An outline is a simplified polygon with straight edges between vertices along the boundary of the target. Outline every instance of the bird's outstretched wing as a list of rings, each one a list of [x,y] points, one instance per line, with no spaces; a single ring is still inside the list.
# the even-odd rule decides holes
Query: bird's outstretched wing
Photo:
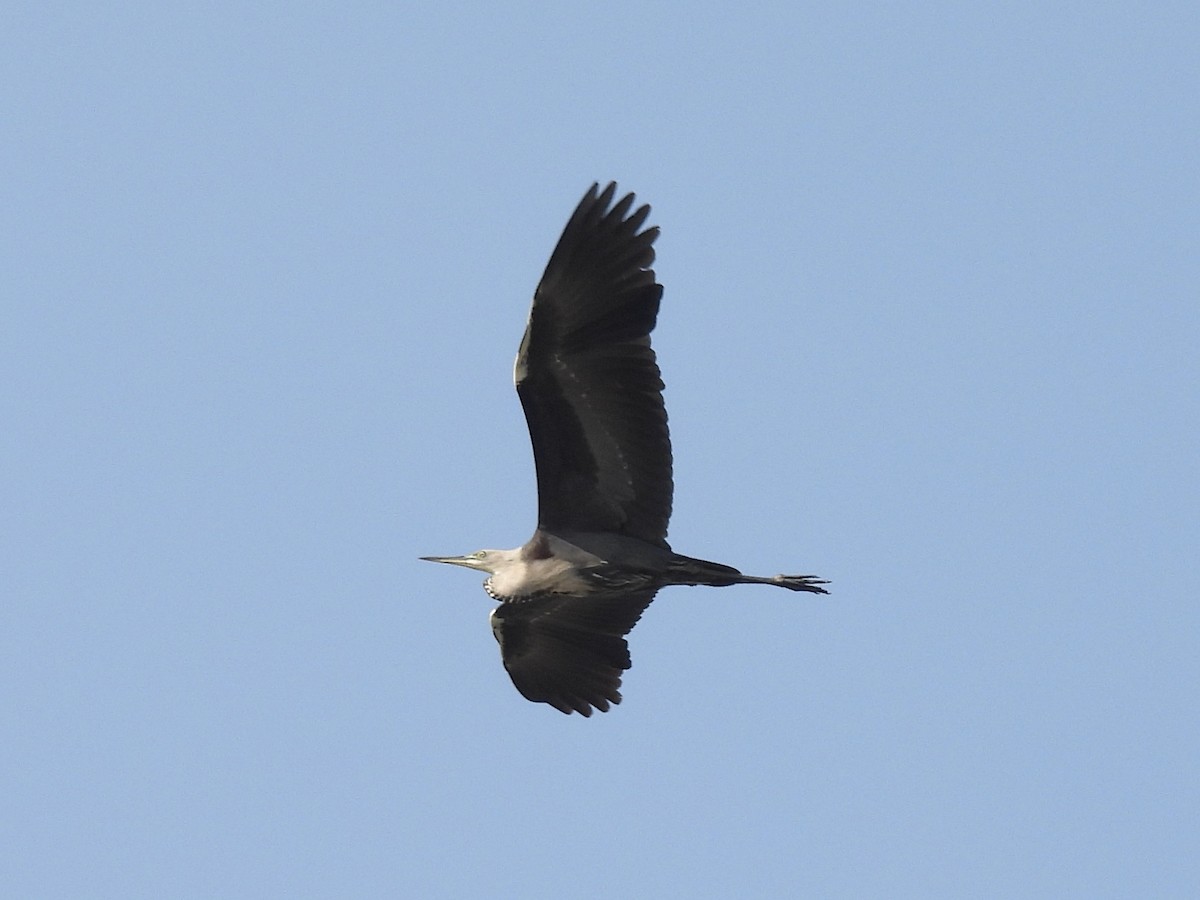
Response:
[[[621,675],[631,664],[626,636],[654,597],[654,591],[641,591],[618,597],[579,597],[550,595],[528,600],[506,602],[491,613],[491,625],[501,649],[503,663],[518,691],[530,701],[547,703],[564,713],[578,712],[589,717],[594,708],[604,712],[621,701]]]
[[[644,205],[631,214],[635,196],[630,193],[610,208],[617,188],[614,182],[601,192],[595,184],[584,197],[565,228],[536,291],[513,374],[528,424],[535,458],[539,499],[539,527],[552,532],[579,531],[624,533],[664,547],[672,502],[672,458],[659,369],[650,342],[662,293],[651,268],[658,228],[641,229],[651,209]]]

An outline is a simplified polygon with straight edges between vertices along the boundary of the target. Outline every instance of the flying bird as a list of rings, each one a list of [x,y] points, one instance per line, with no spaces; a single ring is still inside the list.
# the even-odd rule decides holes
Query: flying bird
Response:
[[[650,342],[663,290],[652,269],[658,227],[643,228],[651,209],[645,204],[635,210],[632,192],[613,204],[617,186],[612,182],[601,192],[595,183],[572,214],[540,280],[514,366],[514,380],[531,436],[538,490],[538,525],[531,539],[520,548],[424,559],[488,572],[483,588],[499,605],[489,616],[504,665],[517,689],[526,699],[587,716],[621,702],[621,674],[632,666],[626,637],[661,588],[673,585],[765,584],[824,595],[826,580],[804,575],[749,576],[730,566],[676,554],[665,539],[673,500],[672,456],[660,371]]]

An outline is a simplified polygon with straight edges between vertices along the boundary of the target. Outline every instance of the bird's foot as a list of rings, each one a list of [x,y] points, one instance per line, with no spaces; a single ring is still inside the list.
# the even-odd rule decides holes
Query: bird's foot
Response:
[[[793,591],[803,591],[821,594],[829,593],[822,585],[830,583],[815,576],[791,575],[776,575],[769,581]]]

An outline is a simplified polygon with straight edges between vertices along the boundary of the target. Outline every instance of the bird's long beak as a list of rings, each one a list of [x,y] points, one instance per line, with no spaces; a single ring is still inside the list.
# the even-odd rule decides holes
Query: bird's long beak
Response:
[[[418,558],[424,561],[429,561],[475,568],[478,561],[475,557],[469,556],[453,556],[445,557],[429,556]]]

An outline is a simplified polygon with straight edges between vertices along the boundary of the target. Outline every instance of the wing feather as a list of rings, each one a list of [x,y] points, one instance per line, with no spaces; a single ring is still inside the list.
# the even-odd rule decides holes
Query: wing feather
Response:
[[[654,597],[654,591],[643,591],[616,597],[600,595],[577,597],[555,595],[505,603],[491,613],[492,629],[501,649],[502,661],[518,691],[529,700],[547,703],[565,713],[577,712],[589,717],[594,709],[605,711],[621,701],[620,687],[622,673],[632,666],[626,638]]]
[[[662,294],[652,269],[657,228],[641,229],[651,210],[645,204],[632,213],[633,193],[611,206],[617,185],[611,184],[601,193],[594,184],[571,217],[539,283],[515,366],[515,381],[529,427],[536,465],[539,497],[539,527],[549,531],[608,531],[630,535],[665,547],[673,494],[671,450],[659,368],[650,341]]]

